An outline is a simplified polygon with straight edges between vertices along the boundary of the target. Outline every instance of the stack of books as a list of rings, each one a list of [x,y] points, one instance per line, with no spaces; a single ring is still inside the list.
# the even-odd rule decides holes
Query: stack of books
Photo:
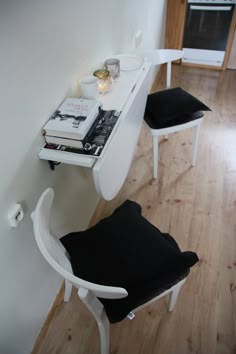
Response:
[[[54,113],[48,121],[43,128],[45,133],[44,133],[46,143],[66,146],[80,149],[84,147],[85,142],[85,138],[97,116],[99,112],[100,101],[96,100],[91,100],[80,98],[66,98],[63,102]]]

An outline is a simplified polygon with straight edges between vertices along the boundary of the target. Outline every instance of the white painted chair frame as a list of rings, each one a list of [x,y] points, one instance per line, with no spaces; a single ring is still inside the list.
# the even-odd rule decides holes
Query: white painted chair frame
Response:
[[[50,233],[50,213],[54,196],[54,192],[50,187],[44,191],[39,200],[34,211],[31,215],[33,222],[35,238],[38,246],[43,256],[56,272],[60,274],[65,280],[65,286],[64,301],[69,301],[72,289],[72,285],[78,289],[78,296],[87,307],[96,319],[99,328],[101,349],[101,354],[109,354],[109,329],[110,325],[106,313],[102,304],[97,298],[98,297],[102,298],[117,299],[125,297],[129,294],[127,292],[124,288],[109,286],[105,286],[89,282],[73,275],[71,264],[67,252],[59,240]],[[147,303],[132,311],[135,312],[154,301],[168,294],[170,295],[169,311],[172,311],[174,307],[181,287],[185,281],[185,278],[175,285]]]
[[[186,129],[190,128],[194,128],[193,146],[192,153],[192,166],[194,166],[196,162],[196,159],[198,143],[199,134],[201,122],[203,121],[203,117],[183,124],[161,129],[152,129],[146,124],[152,136],[153,144],[153,176],[156,180],[158,173],[158,137],[165,134],[165,139],[168,139],[168,134],[180,131]],[[184,53],[182,50],[162,49],[157,49],[145,53],[145,56],[152,64],[154,66],[166,63],[167,65],[166,85],[166,89],[169,89],[171,86],[171,67],[172,61],[174,61],[182,58]]]

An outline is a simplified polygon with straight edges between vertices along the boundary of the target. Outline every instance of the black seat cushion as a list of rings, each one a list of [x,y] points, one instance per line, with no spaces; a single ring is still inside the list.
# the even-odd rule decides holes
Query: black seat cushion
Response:
[[[144,218],[141,214],[141,207],[136,203],[131,201],[127,201],[114,211],[112,215],[102,220],[88,230],[69,234],[61,238],[61,242],[69,253],[74,274],[83,279],[102,285],[116,286],[125,288],[128,292],[128,297],[121,299],[112,300],[108,299],[99,299],[104,305],[108,317],[111,323],[119,321],[126,317],[131,310],[151,299],[178,282],[181,279],[187,275],[190,267],[194,265],[198,260],[196,253],[192,252],[181,252],[175,240],[168,234],[164,234]]]
[[[154,129],[158,129],[177,125],[186,123],[189,121],[197,119],[202,117],[203,115],[202,111],[210,111],[210,108],[203,103],[195,97],[179,87],[171,89],[168,89],[161,91],[148,95],[147,103],[146,106],[145,119],[150,128]]]

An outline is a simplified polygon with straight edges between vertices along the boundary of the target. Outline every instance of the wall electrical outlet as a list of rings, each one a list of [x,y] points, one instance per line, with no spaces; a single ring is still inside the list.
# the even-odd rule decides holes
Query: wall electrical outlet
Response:
[[[22,220],[24,216],[24,213],[22,205],[18,203],[14,204],[16,205],[13,205],[8,214],[8,219],[9,223],[12,228],[16,228],[18,225]]]
[[[135,48],[139,48],[142,42],[143,36],[143,34],[141,30],[140,30],[136,32],[135,35],[134,40]]]

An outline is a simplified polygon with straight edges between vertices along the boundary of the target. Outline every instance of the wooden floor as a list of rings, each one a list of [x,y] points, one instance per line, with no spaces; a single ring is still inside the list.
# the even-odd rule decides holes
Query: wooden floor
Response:
[[[135,157],[127,179],[120,193],[113,201],[106,203],[96,214],[96,219],[109,215],[112,210],[126,199],[133,199],[142,205],[144,216],[164,232],[168,232],[174,236],[182,250],[196,251],[201,261],[193,269],[181,291],[176,307],[172,313],[167,312],[167,299],[163,298],[137,313],[135,319],[131,321],[127,319],[117,324],[111,326],[111,354],[236,354],[236,71],[229,71],[224,72],[186,67],[175,65],[173,69],[173,86],[180,86],[198,97],[212,108],[212,112],[207,113],[200,134],[197,164],[193,169],[191,163],[192,129],[170,135],[168,142],[160,138],[159,177],[157,181],[152,179],[152,159],[151,140],[147,130],[143,128],[136,151]],[[94,319],[83,305],[74,290],[70,303],[59,305],[47,335],[37,352],[43,354],[63,353],[72,354],[100,354],[98,330]],[[161,79],[156,87],[160,88]]]

